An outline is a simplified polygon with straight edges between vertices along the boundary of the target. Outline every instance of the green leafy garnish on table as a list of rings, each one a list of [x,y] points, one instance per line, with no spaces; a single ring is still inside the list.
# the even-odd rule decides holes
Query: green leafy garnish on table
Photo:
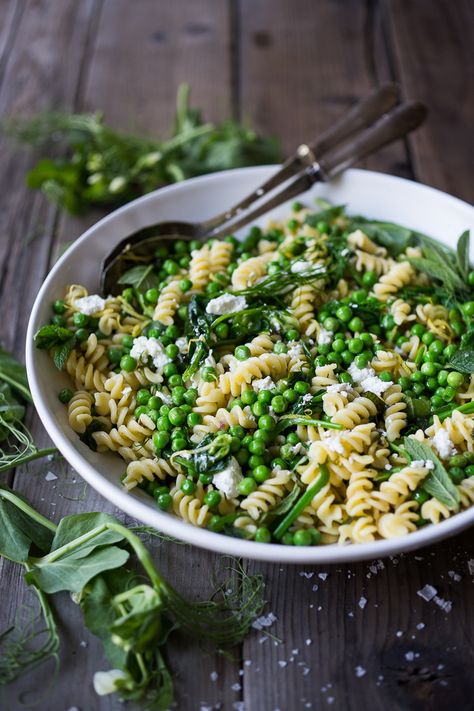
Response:
[[[138,701],[157,711],[165,711],[173,702],[173,681],[164,659],[165,646],[169,636],[176,629],[202,643],[208,642],[218,649],[238,644],[249,631],[253,622],[263,611],[263,578],[259,575],[248,576],[238,562],[228,559],[224,565],[225,578],[208,601],[192,602],[184,598],[162,577],[140,537],[113,517],[102,513],[89,513],[66,516],[57,526],[36,511],[19,494],[0,486],[0,510],[4,523],[0,531],[0,555],[25,567],[25,582],[31,584],[39,599],[45,625],[46,640],[39,650],[31,651],[28,639],[15,639],[15,630],[10,630],[0,638],[0,683],[4,684],[14,680],[27,670],[51,657],[58,658],[59,636],[49,597],[56,592],[67,591],[80,606],[86,626],[102,641],[111,670],[94,674],[94,685],[98,693],[117,691],[122,699]],[[139,564],[140,572],[133,570],[130,564]]]
[[[189,107],[190,86],[183,84],[178,89],[176,113],[171,138],[159,141],[117,131],[106,124],[101,113],[79,114],[43,113],[27,121],[12,117],[7,123],[7,132],[19,141],[35,146],[45,146],[49,151],[55,143],[67,150],[67,157],[42,158],[28,174],[26,183],[32,188],[42,190],[46,196],[61,207],[74,214],[84,213],[93,206],[118,206],[164,185],[211,172],[240,167],[279,162],[280,154],[276,141],[260,137],[249,127],[230,119],[218,124],[204,123],[199,110]]]

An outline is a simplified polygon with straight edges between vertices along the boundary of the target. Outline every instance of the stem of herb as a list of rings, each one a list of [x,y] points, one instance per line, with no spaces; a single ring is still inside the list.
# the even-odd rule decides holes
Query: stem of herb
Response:
[[[4,465],[0,465],[0,473],[8,470],[12,468],[46,456],[50,454],[56,454],[58,451],[58,449],[53,447],[54,448],[48,448],[37,450],[31,454],[24,457],[20,457],[16,460]]]
[[[53,532],[56,531],[57,526],[26,503],[13,492],[9,491],[6,489],[0,488],[0,498],[7,500],[18,508],[35,521]]]
[[[294,521],[310,502],[315,495],[326,485],[329,480],[329,472],[327,466],[322,463],[318,476],[312,485],[307,489],[294,506],[276,528],[274,532],[274,537],[278,540],[282,538],[282,537]]]

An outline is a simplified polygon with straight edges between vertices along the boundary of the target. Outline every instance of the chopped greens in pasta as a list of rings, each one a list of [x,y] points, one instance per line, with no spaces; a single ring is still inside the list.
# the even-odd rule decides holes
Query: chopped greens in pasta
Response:
[[[124,460],[123,486],[128,490],[139,489],[155,499],[157,507],[199,527],[259,542],[292,545],[361,543],[408,534],[427,524],[438,523],[474,503],[474,376],[468,364],[474,362],[474,272],[460,271],[455,254],[429,238],[396,225],[349,216],[340,205],[317,212],[296,202],[287,223],[273,223],[265,230],[254,226],[241,242],[231,235],[222,241],[176,241],[172,249],[161,247],[149,259],[122,275],[114,296],[89,295],[84,287],[72,284],[53,305],[52,321],[37,333],[36,346],[50,351],[57,365],[69,375],[75,390],[61,391],[61,401],[67,405],[69,424],[83,442],[98,452],[113,451]],[[463,354],[461,370],[455,367],[457,351]]]

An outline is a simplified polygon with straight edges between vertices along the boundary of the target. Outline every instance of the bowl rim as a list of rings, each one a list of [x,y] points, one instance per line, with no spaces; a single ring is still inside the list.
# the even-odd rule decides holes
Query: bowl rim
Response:
[[[27,375],[35,408],[48,434],[63,456],[82,478],[111,503],[133,518],[190,544],[221,554],[271,562],[300,564],[345,563],[396,555],[434,543],[451,536],[474,524],[474,506],[439,523],[426,526],[413,533],[397,538],[378,540],[367,543],[344,545],[334,544],[312,547],[297,547],[278,544],[263,544],[202,529],[165,512],[152,509],[146,504],[107,479],[90,463],[82,455],[66,436],[43,400],[36,367],[33,340],[38,313],[42,306],[43,298],[56,274],[71,257],[78,246],[105,225],[118,219],[128,212],[170,192],[192,190],[196,184],[212,186],[217,181],[237,179],[261,172],[275,170],[278,166],[270,165],[228,170],[197,177],[186,181],[161,188],[130,202],[107,215],[86,230],[61,257],[53,266],[44,281],[34,301],[28,324],[25,349]],[[357,178],[380,180],[390,190],[403,183],[415,192],[429,194],[471,214],[474,222],[474,207],[465,202],[438,189],[400,177],[363,169],[349,169],[347,173]]]

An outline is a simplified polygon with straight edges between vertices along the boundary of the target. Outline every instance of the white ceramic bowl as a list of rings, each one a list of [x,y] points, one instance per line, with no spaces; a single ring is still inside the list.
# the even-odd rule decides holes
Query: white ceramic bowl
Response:
[[[63,455],[84,479],[107,499],[131,516],[174,537],[217,552],[270,561],[304,563],[322,563],[352,561],[391,555],[429,544],[456,533],[474,523],[474,507],[436,525],[429,525],[405,537],[347,546],[293,547],[242,540],[194,527],[170,514],[161,512],[147,495],[138,490],[128,494],[121,486],[119,478],[124,469],[124,462],[118,455],[93,453],[69,427],[66,409],[57,399],[58,390],[70,384],[67,376],[57,370],[46,352],[35,349],[32,338],[38,328],[49,320],[51,303],[64,295],[65,286],[74,283],[84,284],[92,294],[97,292],[102,258],[125,236],[153,223],[172,218],[193,221],[209,218],[232,204],[256,187],[274,171],[275,167],[258,167],[224,172],[194,179],[156,191],[125,206],[100,221],[75,242],[55,265],[40,290],[31,313],[26,342],[26,360],[28,376],[35,406],[48,433]],[[364,170],[350,170],[331,184],[315,186],[303,199],[309,202],[319,195],[335,203],[346,203],[350,213],[397,222],[426,233],[452,246],[460,234],[468,228],[474,229],[474,207],[439,191],[403,179]],[[272,216],[286,216],[290,210],[288,204],[275,211]]]

